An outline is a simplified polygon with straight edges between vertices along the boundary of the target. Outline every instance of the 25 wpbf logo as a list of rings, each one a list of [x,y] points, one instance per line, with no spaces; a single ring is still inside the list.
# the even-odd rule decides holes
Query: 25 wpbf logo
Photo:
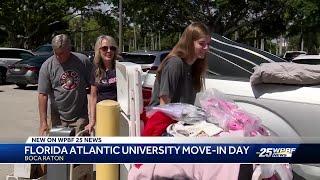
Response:
[[[260,157],[292,157],[292,155],[296,150],[296,148],[260,148],[260,149],[257,153],[259,158]]]

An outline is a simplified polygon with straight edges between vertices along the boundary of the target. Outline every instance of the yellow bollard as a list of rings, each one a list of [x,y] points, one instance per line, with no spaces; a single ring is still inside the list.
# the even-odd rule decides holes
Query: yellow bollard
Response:
[[[109,100],[105,100],[98,103],[97,102],[96,113],[96,136],[119,136],[119,126],[120,110],[119,103],[115,101]],[[119,165],[109,165],[100,164],[96,165],[96,180],[119,180]]]

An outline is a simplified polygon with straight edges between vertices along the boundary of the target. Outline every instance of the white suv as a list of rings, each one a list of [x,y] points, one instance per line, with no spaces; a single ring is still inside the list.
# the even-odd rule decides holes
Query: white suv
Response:
[[[320,65],[320,55],[300,55],[296,57],[292,60],[292,62],[302,64],[318,65]]]
[[[148,71],[146,70],[154,69],[155,70],[160,64],[163,59],[168,55],[170,51],[136,51],[134,52],[123,52],[121,55],[123,59],[122,62],[130,62],[138,64],[140,64],[143,71]]]
[[[288,61],[293,61],[291,60],[298,56],[302,55],[306,55],[308,53],[304,51],[286,51],[284,55],[283,56],[284,59]]]

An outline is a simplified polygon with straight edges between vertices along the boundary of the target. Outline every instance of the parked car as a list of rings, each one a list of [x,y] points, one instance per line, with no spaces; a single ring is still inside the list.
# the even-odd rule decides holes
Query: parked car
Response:
[[[38,82],[39,71],[41,67],[41,66],[49,57],[53,55],[52,53],[48,55],[45,55],[32,57],[28,59],[19,61],[14,64],[9,66],[7,73],[7,81],[15,84],[20,88],[24,88],[29,84],[37,84]]]
[[[93,51],[86,51],[82,52],[82,54],[86,55],[89,59],[92,63],[93,62],[95,54],[95,52]]]
[[[29,51],[24,49],[14,48],[2,48],[1,46],[0,51],[0,84],[2,84],[6,82],[6,73],[9,65],[11,65],[21,60],[27,59],[31,57],[36,56],[34,54]]]
[[[209,55],[208,59],[209,65],[205,81],[206,89],[214,88],[224,93],[228,98],[232,99],[241,107],[250,113],[257,115],[261,119],[262,123],[272,135],[280,137],[291,137],[295,138],[310,137],[320,137],[320,130],[319,132],[320,123],[319,119],[320,115],[320,98],[316,98],[320,91],[320,85],[314,86],[307,86],[272,84],[263,84],[256,86],[250,86],[249,78],[253,71],[253,67],[262,63],[275,62],[283,62],[283,59],[263,51],[234,42],[218,35],[214,34],[212,37],[212,43],[209,50]],[[295,173],[307,179],[320,179],[320,169],[318,164],[294,164],[293,169]],[[145,77],[142,86],[142,94],[145,106],[150,100],[153,86],[155,79],[155,72],[149,71]]]
[[[170,51],[136,51],[134,52],[123,52],[121,55],[123,59],[123,60],[120,61],[127,62],[132,62],[138,64],[140,64],[143,71],[146,71],[152,69],[156,69],[160,64],[163,59],[168,55]]]
[[[284,55],[283,56],[284,59],[288,61],[293,61],[291,60],[298,56],[301,55],[305,55],[308,53],[304,51],[286,51]]]
[[[302,64],[318,65],[316,64],[320,65],[320,55],[302,55],[298,56],[292,60],[292,62]]]
[[[34,50],[33,49],[33,53],[39,56],[45,56],[51,54],[53,51],[52,45],[50,44],[46,44],[42,45],[38,47]]]

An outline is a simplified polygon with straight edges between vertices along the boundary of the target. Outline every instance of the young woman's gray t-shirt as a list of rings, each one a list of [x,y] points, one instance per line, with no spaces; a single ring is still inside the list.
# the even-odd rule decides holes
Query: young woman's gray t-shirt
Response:
[[[156,79],[154,84],[152,96],[150,104],[151,106],[155,106],[160,104],[159,97],[166,95],[171,99],[171,103],[175,103],[179,102],[183,103],[194,104],[195,99],[197,91],[193,87],[192,70],[190,65],[184,62],[181,58],[177,57],[172,57],[168,59],[163,68],[161,73],[161,77]]]
[[[89,85],[91,68],[92,68],[92,63],[84,55],[77,53],[71,53],[70,58],[66,63],[60,64],[54,55],[47,59],[42,65],[39,73],[38,88],[38,93],[48,94],[52,102],[57,109],[61,120],[70,121],[74,121],[80,118],[86,118],[86,120],[88,116],[87,103],[87,98],[86,89]]]

